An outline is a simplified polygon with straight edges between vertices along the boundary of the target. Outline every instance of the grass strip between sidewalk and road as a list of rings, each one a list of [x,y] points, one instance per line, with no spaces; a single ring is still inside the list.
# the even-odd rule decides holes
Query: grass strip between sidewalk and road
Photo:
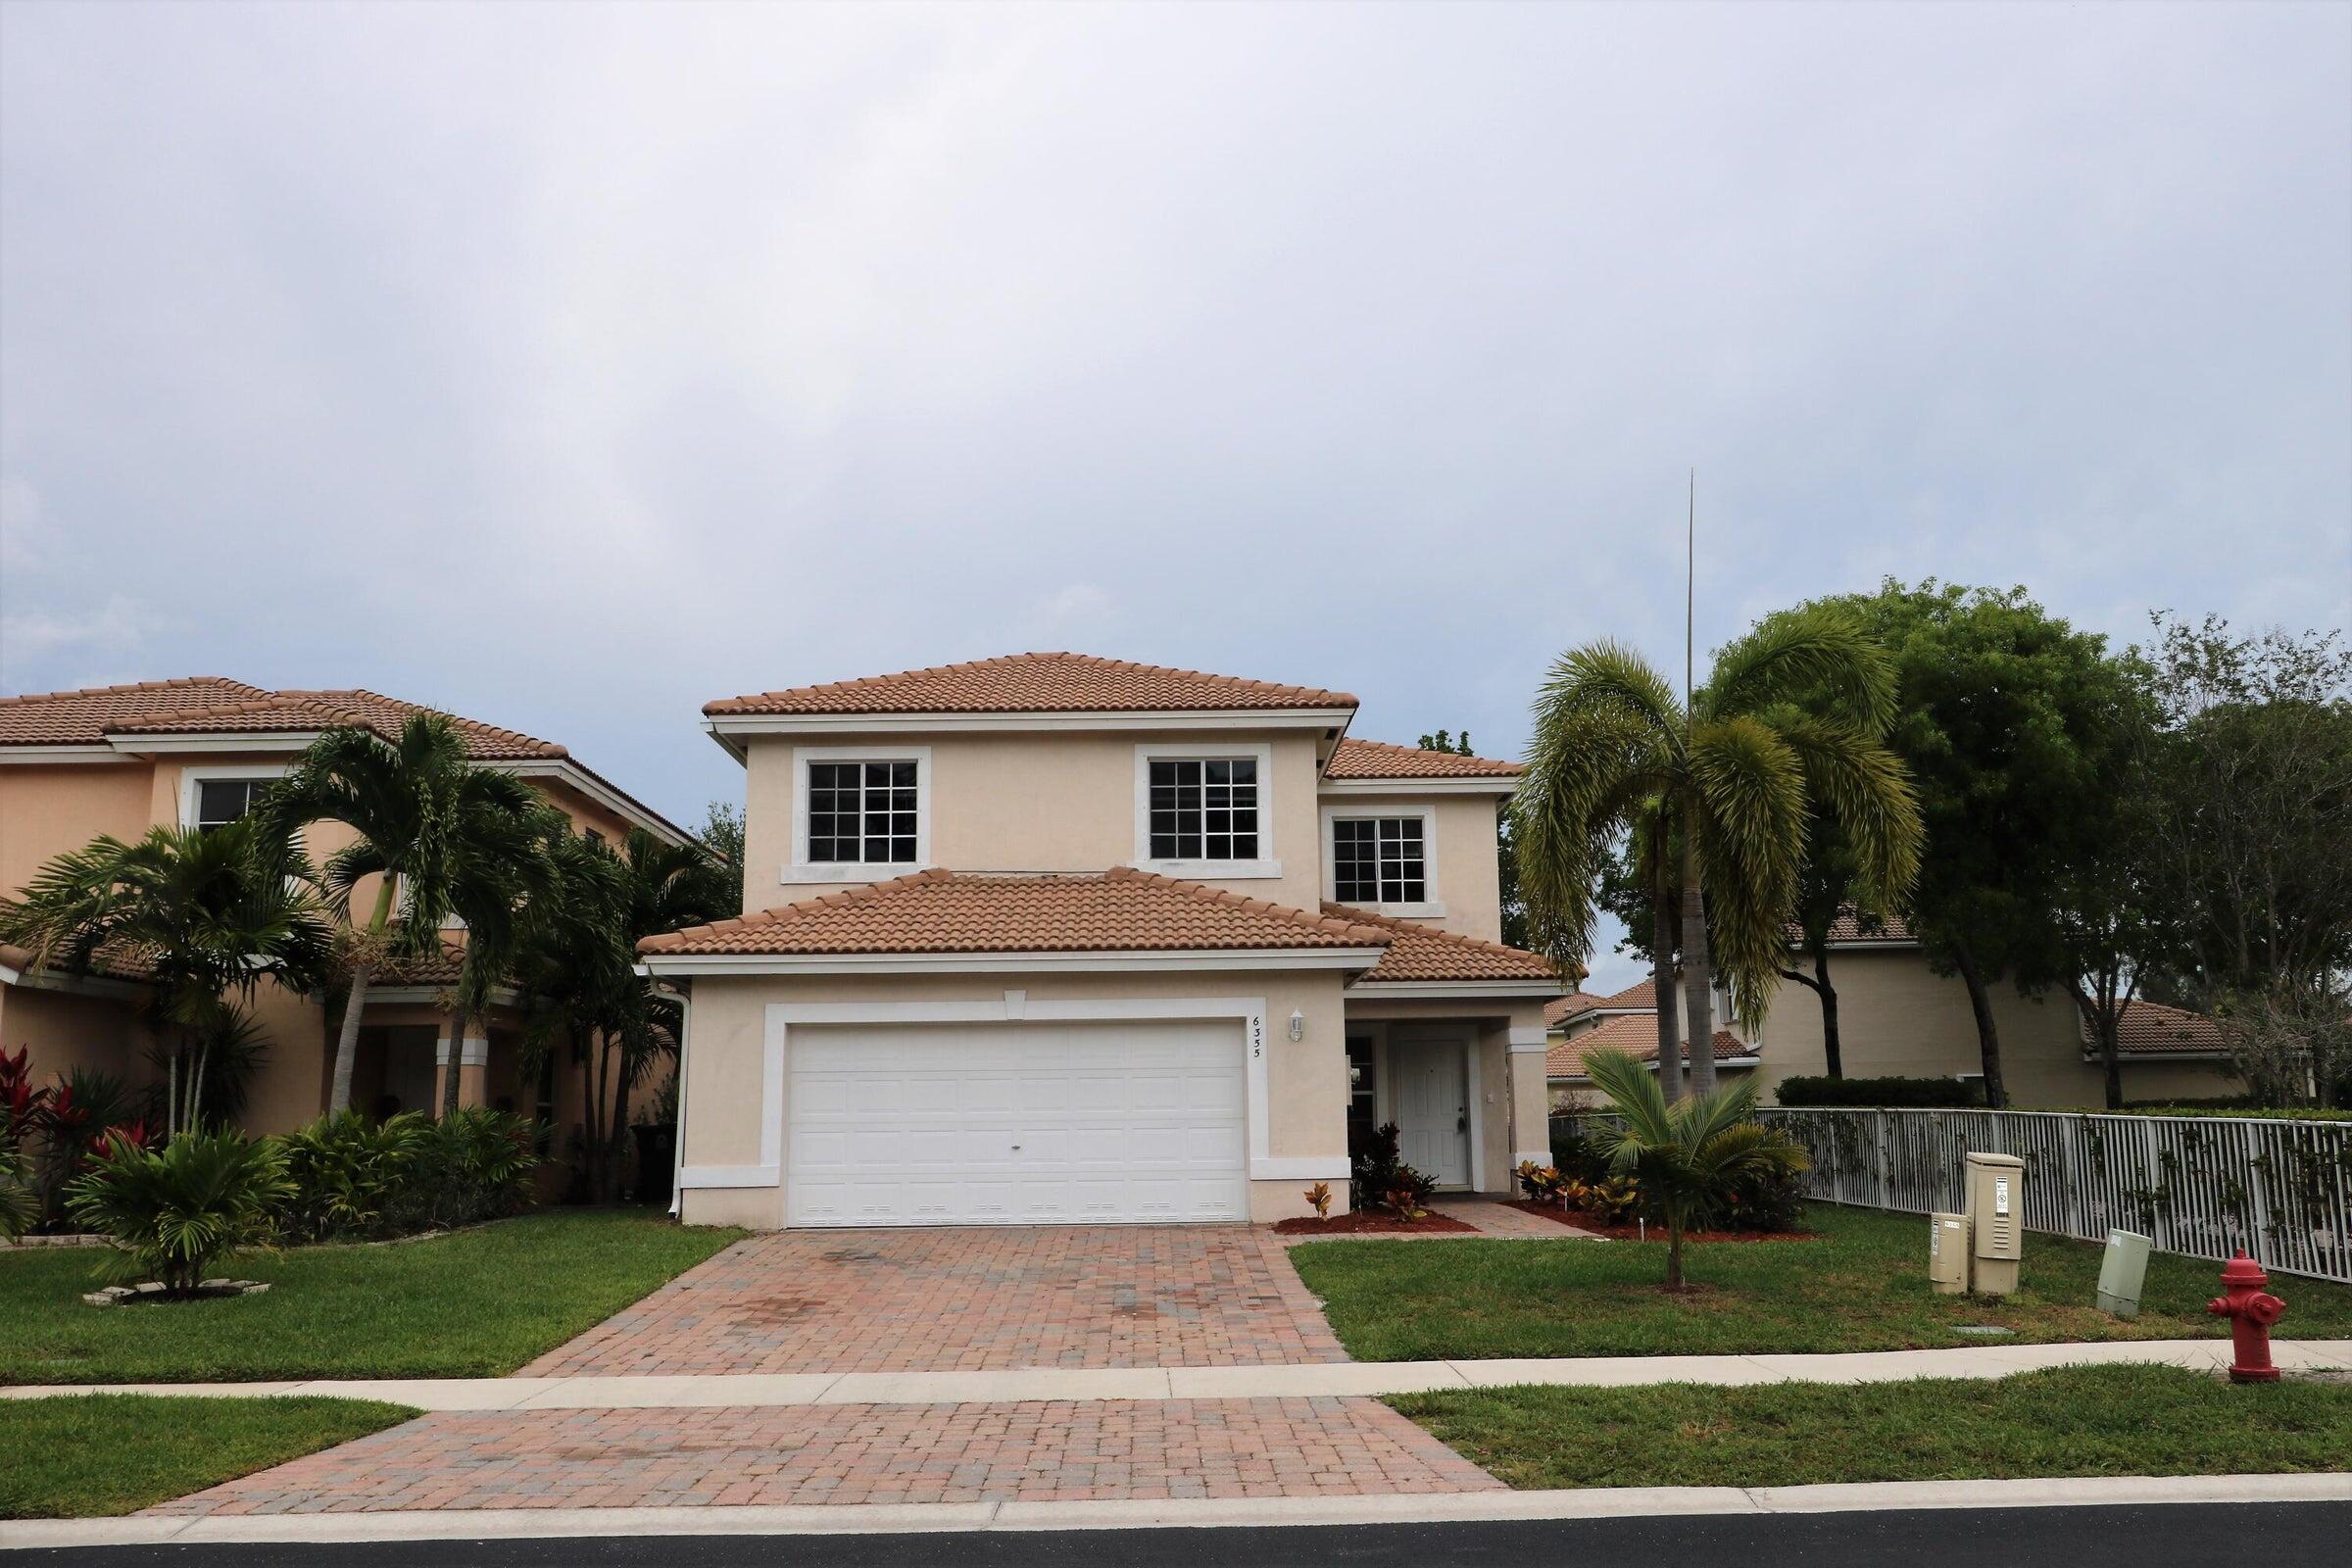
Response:
[[[2114,1320],[2093,1306],[2101,1248],[2036,1233],[2026,1237],[2021,1291],[2001,1298],[1933,1296],[1927,1280],[1927,1220],[1916,1216],[1814,1203],[1801,1221],[1822,1240],[1699,1243],[1685,1250],[1690,1295],[1664,1294],[1664,1244],[1496,1239],[1317,1242],[1292,1247],[1288,1255],[1352,1357],[1372,1361],[1606,1355],[1841,1352],[1997,1344],[2227,1337],[2228,1327],[2203,1309],[2219,1290],[2218,1263],[2167,1254],[2151,1256],[2138,1318]],[[2352,1338],[2352,1288],[2276,1275],[2270,1288],[2289,1303],[2276,1336],[2294,1339]],[[1962,1326],[2008,1328],[2009,1336],[1985,1337],[1957,1333]]]
[[[125,1514],[394,1426],[420,1413],[396,1404],[322,1396],[223,1398],[103,1394],[50,1398],[0,1400],[0,1519],[99,1517]]]
[[[239,1276],[271,1282],[270,1293],[227,1299],[92,1307],[82,1300],[114,1254],[90,1249],[32,1250],[0,1256],[0,1384],[249,1381],[320,1378],[479,1377],[505,1375],[612,1315],[742,1237],[740,1230],[684,1228],[645,1211],[558,1209],[434,1238],[380,1246],[319,1246],[245,1257],[233,1266]]]
[[[1992,1381],[1932,1380],[1857,1385],[1800,1383],[1717,1387],[1681,1384],[1616,1388],[1517,1387],[1390,1396],[1387,1402],[1513,1488],[1532,1490],[1607,1487],[1773,1487],[1830,1483],[2331,1471],[2352,1467],[2352,1381],[2295,1381],[2237,1387],[2213,1374],[2156,1366],[2081,1366],[2027,1373]]]

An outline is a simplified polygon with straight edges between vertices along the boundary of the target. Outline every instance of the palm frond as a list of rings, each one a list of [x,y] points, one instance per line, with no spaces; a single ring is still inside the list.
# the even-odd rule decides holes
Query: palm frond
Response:
[[[1803,770],[1797,756],[1767,724],[1742,716],[1709,721],[1695,728],[1691,740],[1692,787],[1690,804],[1707,899],[1715,964],[1732,978],[1741,1009],[1760,1008],[1780,962],[1805,851],[1808,816]]]
[[[1838,715],[1873,734],[1883,734],[1893,718],[1897,679],[1892,662],[1857,617],[1833,607],[1812,606],[1772,616],[1718,654],[1700,708],[1711,716],[1750,713],[1791,700]]]

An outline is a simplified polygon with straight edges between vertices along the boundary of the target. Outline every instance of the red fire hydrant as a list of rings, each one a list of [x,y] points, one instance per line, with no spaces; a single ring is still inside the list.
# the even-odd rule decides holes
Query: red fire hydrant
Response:
[[[2276,1381],[2280,1375],[2270,1354],[2270,1328],[2285,1310],[2285,1302],[2263,1290],[2269,1281],[2266,1272],[2241,1249],[2225,1266],[2220,1277],[2227,1291],[2207,1303],[2208,1313],[2231,1319],[2235,1361],[2229,1371],[2232,1382],[2246,1383]]]

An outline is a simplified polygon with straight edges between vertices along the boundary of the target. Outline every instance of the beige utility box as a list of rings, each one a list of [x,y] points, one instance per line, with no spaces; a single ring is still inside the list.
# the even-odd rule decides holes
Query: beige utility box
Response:
[[[1964,1215],[1937,1211],[1931,1214],[1929,1275],[1932,1291],[1938,1295],[1961,1295],[1967,1290],[1969,1278],[1968,1224]]]
[[[1971,1263],[1971,1289],[1981,1295],[2007,1295],[2017,1290],[2023,1236],[2024,1161],[2013,1155],[1972,1152],[1966,1157],[1965,1206]]]

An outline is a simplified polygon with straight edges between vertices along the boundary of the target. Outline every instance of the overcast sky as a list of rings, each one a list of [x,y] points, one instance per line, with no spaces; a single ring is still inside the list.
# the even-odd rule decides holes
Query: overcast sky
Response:
[[[740,771],[695,728],[708,698],[1025,649],[1065,648],[1355,691],[1369,738],[1467,726],[1484,753],[1515,756],[1535,683],[1561,649],[1609,635],[1680,661],[1685,470],[1699,469],[1698,641],[1717,645],[1771,608],[1898,575],[2027,586],[2078,623],[2130,638],[2153,606],[2305,628],[2352,621],[2352,9],[2343,5],[808,7],[45,5],[0,6],[0,692],[213,672],[270,686],[364,685],[552,738],[681,820],[740,791]]]

